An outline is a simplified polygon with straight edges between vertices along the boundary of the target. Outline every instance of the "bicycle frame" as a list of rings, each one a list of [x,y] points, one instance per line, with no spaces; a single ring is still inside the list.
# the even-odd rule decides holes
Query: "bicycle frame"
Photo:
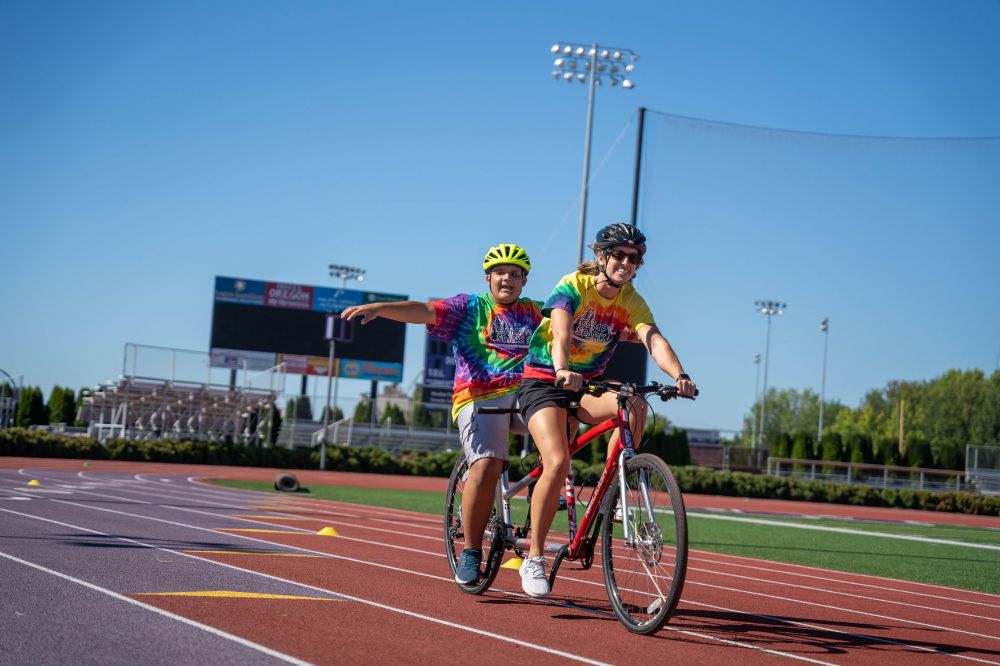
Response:
[[[614,447],[609,453],[608,459],[581,520],[577,526],[574,478],[571,467],[565,481],[565,491],[569,544],[544,544],[543,551],[550,553],[561,553],[553,568],[553,576],[558,567],[558,559],[578,560],[586,555],[585,540],[590,533],[609,489],[617,476],[621,487],[625,487],[624,470],[625,462],[636,454],[631,431],[627,426],[629,417],[626,401],[633,393],[625,389],[618,394],[618,415],[594,426],[570,443],[569,452],[571,458],[598,437],[617,428],[620,435]],[[498,488],[498,511],[504,523],[504,541],[518,550],[529,550],[532,541],[527,538],[515,538],[510,499],[540,478],[543,470],[540,462],[527,475],[514,484],[509,484],[507,473],[502,474]],[[630,523],[626,520],[622,524],[626,543],[631,543],[632,539]],[[628,515],[627,498],[621,497],[623,515]]]

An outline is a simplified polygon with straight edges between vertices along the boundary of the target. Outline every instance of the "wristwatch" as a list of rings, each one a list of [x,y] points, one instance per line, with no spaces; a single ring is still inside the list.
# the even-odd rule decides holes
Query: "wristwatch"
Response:
[[[675,382],[675,383],[683,380],[690,381],[691,381],[691,379],[689,375],[685,373],[681,373],[676,377]]]

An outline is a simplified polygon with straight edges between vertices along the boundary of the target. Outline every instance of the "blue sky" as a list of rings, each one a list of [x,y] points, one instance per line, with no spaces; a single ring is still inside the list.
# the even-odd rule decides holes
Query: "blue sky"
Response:
[[[599,88],[595,106],[588,238],[599,226],[629,216],[636,107],[647,106],[647,144],[639,222],[650,238],[651,251],[636,283],[703,393],[698,402],[672,407],[670,417],[683,426],[738,429],[755,396],[753,354],[764,350],[765,319],[753,310],[754,299],[785,300],[789,311],[773,322],[769,384],[819,391],[823,345],[819,319],[831,318],[826,396],[852,406],[891,379],[929,379],[951,368],[995,370],[1000,352],[1000,193],[1000,141],[903,141],[837,138],[823,134],[905,137],[997,137],[1000,127],[1000,1],[772,1],[757,2],[509,3],[154,2],[0,3],[0,323],[0,368],[32,385],[92,385],[119,375],[125,342],[207,350],[215,274],[330,286],[330,262],[365,267],[364,289],[406,294],[417,300],[483,289],[479,262],[487,247],[501,241],[526,245],[535,266],[525,293],[540,299],[575,265],[587,87],[553,80],[550,46],[560,40],[628,47],[640,53],[633,91]],[[408,333],[404,385],[412,382],[422,364],[423,334],[415,325]],[[368,383],[342,381],[344,407]],[[780,128],[791,132],[766,132],[737,126]]]

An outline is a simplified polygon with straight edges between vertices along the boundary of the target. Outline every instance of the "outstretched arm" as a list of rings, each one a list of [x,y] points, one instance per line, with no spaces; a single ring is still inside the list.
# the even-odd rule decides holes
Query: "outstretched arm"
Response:
[[[361,316],[361,323],[366,324],[376,318],[381,317],[400,322],[416,324],[427,324],[432,325],[436,323],[436,311],[431,303],[411,301],[398,301],[396,302],[380,302],[348,307],[341,314],[341,318],[352,320]]]
[[[685,376],[683,367],[667,339],[661,334],[655,325],[640,326],[638,337],[647,349],[657,366],[675,380],[676,385],[681,394],[689,397],[693,396],[696,388],[695,383],[689,379],[678,377]]]

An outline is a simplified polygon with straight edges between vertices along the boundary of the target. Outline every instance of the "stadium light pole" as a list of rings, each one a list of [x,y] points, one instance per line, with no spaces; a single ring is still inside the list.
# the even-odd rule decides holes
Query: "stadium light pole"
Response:
[[[760,397],[759,389],[760,379],[760,364],[761,356],[759,352],[753,353],[753,360],[756,369],[755,376],[755,404],[759,401]],[[751,413],[751,448],[756,441],[757,441],[756,428],[757,419],[753,417],[752,411]]]
[[[571,84],[574,80],[588,86],[588,97],[584,161],[581,194],[580,225],[578,244],[578,263],[582,263],[584,250],[591,146],[593,111],[597,86],[605,82],[614,88],[620,84],[623,89],[634,89],[634,84],[630,77],[639,58],[638,54],[629,48],[603,47],[595,43],[588,45],[566,42],[559,42],[551,47],[550,52],[555,55],[553,75],[557,80],[564,80]]]
[[[766,405],[768,385],[769,349],[771,322],[772,315],[781,315],[787,307],[786,304],[774,301],[766,300],[768,301],[755,301],[755,307],[757,311],[767,317],[767,327],[765,353],[764,383],[763,392],[761,399],[761,408],[760,425],[758,431],[759,445],[763,449]]]
[[[334,367],[336,335],[336,316],[332,311],[328,316],[327,321],[326,336],[329,342],[329,352],[327,373],[328,379],[326,406],[323,417],[323,431],[320,462],[320,469],[324,471],[326,460],[326,449],[329,423],[331,415],[331,384],[333,384],[333,404],[335,409],[337,400],[337,390],[339,384],[334,376]],[[341,279],[343,286],[346,290],[346,284],[349,279],[361,281],[366,273],[365,269],[343,265],[329,264],[329,276]]]
[[[819,446],[822,436],[824,415],[825,385],[827,361],[828,334],[829,322],[829,318],[823,318],[820,323],[820,329],[824,336],[824,345],[820,400],[819,411],[819,416],[818,433],[816,443],[817,447]]]

